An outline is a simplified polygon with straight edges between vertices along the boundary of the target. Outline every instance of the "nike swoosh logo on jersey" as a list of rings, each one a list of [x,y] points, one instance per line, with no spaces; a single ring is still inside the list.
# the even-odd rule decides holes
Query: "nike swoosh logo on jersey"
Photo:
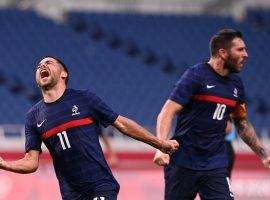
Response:
[[[37,127],[41,127],[42,125],[46,120],[46,119],[44,120],[40,123],[41,124],[37,123]]]
[[[207,89],[210,89],[215,87],[215,85],[206,85]]]

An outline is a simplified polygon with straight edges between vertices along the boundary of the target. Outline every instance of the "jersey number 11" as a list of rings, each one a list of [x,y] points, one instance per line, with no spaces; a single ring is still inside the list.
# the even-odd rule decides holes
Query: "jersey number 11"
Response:
[[[64,150],[68,148],[72,148],[71,147],[66,131],[62,131],[61,133],[57,133],[58,138],[59,137],[61,145],[63,149]]]

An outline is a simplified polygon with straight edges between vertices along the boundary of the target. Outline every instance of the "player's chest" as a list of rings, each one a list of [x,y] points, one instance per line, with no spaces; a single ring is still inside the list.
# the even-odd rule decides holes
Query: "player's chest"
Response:
[[[36,126],[37,129],[39,134],[42,135],[53,130],[66,128],[70,128],[78,126],[85,124],[91,119],[92,122],[93,120],[91,116],[91,109],[87,106],[89,105],[82,103],[84,102],[64,102],[62,103],[57,105],[53,105],[47,106],[42,110],[38,113],[37,117]]]
[[[202,95],[210,96],[219,98],[223,98],[228,99],[233,101],[238,102],[241,94],[241,91],[239,87],[233,82],[228,79],[211,78],[207,78],[207,76],[201,83],[200,89],[199,89],[198,93]]]

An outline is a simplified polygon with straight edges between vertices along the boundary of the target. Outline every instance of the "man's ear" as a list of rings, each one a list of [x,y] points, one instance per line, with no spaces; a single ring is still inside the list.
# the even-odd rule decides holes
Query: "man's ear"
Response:
[[[227,50],[226,50],[223,48],[222,48],[218,50],[218,53],[219,57],[223,59],[224,60],[228,57],[228,53]]]
[[[62,79],[66,79],[68,77],[68,73],[66,71],[62,71],[61,73],[61,77]]]

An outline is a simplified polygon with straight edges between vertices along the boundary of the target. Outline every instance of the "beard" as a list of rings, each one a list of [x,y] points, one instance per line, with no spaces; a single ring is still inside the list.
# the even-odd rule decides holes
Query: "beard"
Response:
[[[224,69],[228,69],[229,71],[229,73],[240,73],[240,69],[239,71],[238,66],[239,65],[236,58],[235,58],[231,56],[233,55],[229,54],[224,63]]]
[[[50,77],[50,81],[49,79],[46,83],[41,82],[43,81],[38,81],[38,85],[41,90],[47,91],[53,88],[57,83],[57,81],[55,79],[51,78]]]

